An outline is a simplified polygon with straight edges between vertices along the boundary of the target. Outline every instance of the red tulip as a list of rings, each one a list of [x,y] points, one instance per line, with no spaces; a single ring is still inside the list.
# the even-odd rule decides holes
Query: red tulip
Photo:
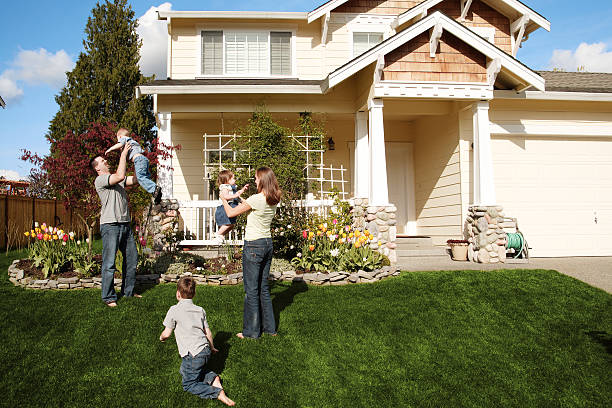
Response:
[[[303,233],[302,234],[304,239],[306,239],[308,234],[307,230],[303,230]]]
[[[64,234],[62,238],[64,242],[67,242],[69,238],[68,234]]]

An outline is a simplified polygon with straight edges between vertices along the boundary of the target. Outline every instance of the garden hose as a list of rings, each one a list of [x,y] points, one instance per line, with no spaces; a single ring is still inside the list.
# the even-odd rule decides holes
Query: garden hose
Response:
[[[506,249],[514,249],[516,252],[513,258],[517,258],[522,252],[524,248],[525,242],[524,235],[520,232],[515,233],[507,233],[507,238]]]

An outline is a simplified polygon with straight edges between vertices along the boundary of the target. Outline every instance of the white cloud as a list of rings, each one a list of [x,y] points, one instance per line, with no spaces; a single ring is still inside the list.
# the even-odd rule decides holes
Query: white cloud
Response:
[[[142,41],[142,46],[140,50],[141,59],[139,63],[142,73],[147,76],[155,74],[157,79],[166,79],[167,57],[167,25],[165,21],[157,20],[157,11],[168,11],[172,9],[172,4],[168,2],[163,3],[162,5],[150,7],[145,14],[138,18],[138,26],[136,30]]]
[[[1,176],[8,180],[21,180],[22,178],[17,171],[10,170],[0,169],[0,176]]]
[[[612,51],[606,51],[607,44],[602,42],[590,44],[581,43],[575,51],[558,49],[554,51],[549,63],[549,68],[560,68],[569,71],[575,71],[579,69],[589,72],[612,72]]]
[[[43,48],[36,50],[20,50],[16,58],[9,64],[11,68],[7,69],[0,74],[0,94],[7,102],[18,100],[23,94],[22,84],[35,85],[47,85],[54,89],[60,89],[66,82],[66,72],[72,70],[74,63],[68,54],[63,50],[59,50],[54,54],[49,52]]]

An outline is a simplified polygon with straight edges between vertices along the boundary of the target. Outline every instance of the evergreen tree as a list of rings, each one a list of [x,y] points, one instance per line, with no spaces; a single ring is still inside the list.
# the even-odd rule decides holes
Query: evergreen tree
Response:
[[[78,134],[84,132],[92,122],[102,123],[111,122],[127,128],[149,143],[155,138],[155,120],[152,111],[152,99],[149,95],[135,99],[135,87],[152,79],[141,74],[138,64],[141,43],[135,30],[137,26],[134,12],[125,0],[105,0],[103,4],[97,3],[88,19],[85,30],[86,38],[83,42],[84,50],[79,56],[74,69],[67,74],[67,84],[55,98],[60,110],[51,121],[47,137],[51,144],[51,152],[54,152],[56,143],[64,138],[69,131]]]

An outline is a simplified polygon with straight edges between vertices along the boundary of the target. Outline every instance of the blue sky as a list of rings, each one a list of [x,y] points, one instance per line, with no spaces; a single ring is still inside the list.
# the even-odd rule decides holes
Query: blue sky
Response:
[[[20,149],[27,148],[45,155],[48,151],[48,145],[44,137],[51,119],[58,110],[54,97],[65,83],[65,71],[72,68],[82,48],[83,32],[88,16],[97,2],[93,0],[65,0],[59,1],[22,0],[6,2],[2,5],[3,20],[0,47],[0,94],[7,104],[7,110],[0,109],[0,174],[10,178],[27,176],[30,166],[18,159]],[[523,0],[525,4],[544,16],[551,22],[551,33],[541,29],[532,34],[518,54],[518,58],[533,69],[563,68],[569,71],[581,66],[592,72],[612,72],[612,0]],[[312,11],[325,0],[286,0],[280,3],[268,0],[250,1],[237,0],[233,1],[178,0],[169,2],[145,0],[130,0],[136,15],[142,22],[142,34],[146,39],[142,63],[146,74],[165,69],[165,62],[159,58],[158,40],[163,33],[153,18],[152,8],[160,7],[175,10],[254,10],[277,11]]]

